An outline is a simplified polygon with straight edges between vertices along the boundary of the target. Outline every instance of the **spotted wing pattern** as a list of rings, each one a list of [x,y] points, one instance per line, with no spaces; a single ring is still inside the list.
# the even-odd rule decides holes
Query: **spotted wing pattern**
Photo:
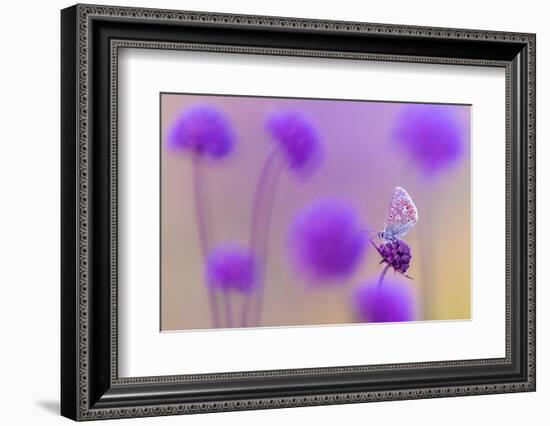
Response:
[[[418,213],[416,207],[408,193],[402,188],[396,186],[391,199],[389,209],[386,218],[385,227],[382,233],[384,239],[394,239],[402,237],[414,227],[418,219]]]

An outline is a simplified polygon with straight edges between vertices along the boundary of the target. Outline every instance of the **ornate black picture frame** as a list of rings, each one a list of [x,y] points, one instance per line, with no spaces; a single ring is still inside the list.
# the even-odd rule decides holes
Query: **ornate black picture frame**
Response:
[[[535,391],[535,34],[530,34],[346,22],[83,5],[77,5],[61,11],[62,86],[61,155],[62,224],[61,346],[61,414],[75,420],[84,420],[271,408],[528,391]],[[329,366],[325,368],[172,376],[124,378],[118,377],[117,276],[117,86],[117,57],[120,47],[190,50],[349,59],[500,67],[506,70],[506,354],[505,358],[366,366]]]

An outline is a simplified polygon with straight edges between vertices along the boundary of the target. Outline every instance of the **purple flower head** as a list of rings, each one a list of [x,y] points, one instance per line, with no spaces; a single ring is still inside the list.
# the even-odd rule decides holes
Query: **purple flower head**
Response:
[[[396,239],[394,240],[381,243],[379,247],[374,246],[382,257],[382,262],[390,265],[398,273],[405,274],[409,267],[412,256],[411,249],[403,240]]]
[[[230,290],[234,290],[243,293],[248,293],[255,287],[256,281],[256,270],[255,259],[249,251],[237,245],[231,244],[219,246],[212,250],[207,258],[206,267],[206,273],[209,285],[225,291]]]
[[[465,152],[464,131],[456,114],[456,107],[449,106],[422,104],[414,104],[404,108],[398,119],[394,135],[396,141],[427,177],[433,176],[456,164]]]
[[[303,114],[293,111],[282,111],[271,114],[266,121],[266,127],[272,137],[282,150],[289,166],[294,171],[299,171],[307,174],[313,171],[320,162],[321,148],[320,140],[317,131],[313,125]]]
[[[345,204],[336,201],[320,200],[312,203],[301,210],[297,215],[291,227],[289,241],[291,251],[298,269],[305,273],[314,285],[329,280],[345,279],[354,272],[366,248],[364,233],[354,210]]]
[[[231,152],[235,143],[235,137],[228,118],[220,111],[212,106],[204,105],[194,105],[182,111],[172,124],[168,137],[168,147],[175,150],[189,150],[200,156],[203,156],[215,159],[223,158]]]
[[[353,294],[353,306],[355,313],[360,321],[365,322],[394,322],[411,321],[415,319],[415,298],[412,289],[407,284],[395,279],[387,278],[382,285],[379,285],[376,279],[362,284],[356,288]]]

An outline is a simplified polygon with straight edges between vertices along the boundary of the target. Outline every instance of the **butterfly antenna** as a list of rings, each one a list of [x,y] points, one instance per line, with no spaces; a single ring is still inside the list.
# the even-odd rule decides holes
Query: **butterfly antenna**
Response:
[[[366,233],[368,233],[368,239],[371,240],[377,237],[378,233],[371,230],[364,230],[361,232]]]

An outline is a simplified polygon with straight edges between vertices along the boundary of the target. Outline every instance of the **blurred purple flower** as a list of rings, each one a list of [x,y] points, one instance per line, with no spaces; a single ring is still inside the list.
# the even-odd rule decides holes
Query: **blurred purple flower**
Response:
[[[394,136],[400,147],[404,149],[426,176],[433,176],[456,164],[464,153],[464,131],[456,114],[456,108],[451,106],[420,104],[405,106],[398,118]]]
[[[394,322],[411,321],[415,319],[415,300],[412,288],[399,280],[389,278],[385,280],[383,285],[379,285],[377,280],[367,281],[356,288],[353,294],[353,306],[355,313],[360,321],[365,322]]]
[[[303,114],[293,111],[280,111],[270,115],[266,121],[266,127],[274,140],[278,143],[284,154],[290,168],[294,171],[299,171],[307,174],[311,172],[317,167],[320,162],[321,154],[321,145],[319,136],[314,126]]]
[[[298,268],[307,274],[314,284],[324,281],[335,279],[344,279],[354,272],[366,248],[366,241],[363,231],[364,227],[360,224],[356,214],[352,208],[338,201],[320,200],[312,203],[301,210],[297,215],[291,227],[289,241],[291,250]]]
[[[200,156],[209,157],[215,159],[223,158],[231,152],[235,143],[235,137],[229,119],[219,110],[211,106],[205,105],[194,105],[182,111],[172,124],[169,132],[168,141],[168,147],[175,150],[189,150]]]
[[[383,262],[391,266],[397,272],[404,274],[409,268],[412,255],[410,247],[402,240],[396,239],[396,240],[384,242],[378,247],[373,243],[379,253],[382,257],[382,262]]]
[[[230,290],[234,290],[243,293],[248,293],[255,287],[256,281],[256,269],[255,260],[250,252],[238,245],[232,244],[228,244],[219,246],[212,250],[208,256],[206,264],[206,273],[209,285],[225,291]]]

